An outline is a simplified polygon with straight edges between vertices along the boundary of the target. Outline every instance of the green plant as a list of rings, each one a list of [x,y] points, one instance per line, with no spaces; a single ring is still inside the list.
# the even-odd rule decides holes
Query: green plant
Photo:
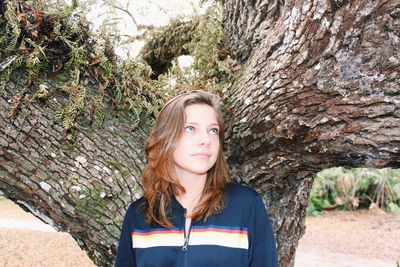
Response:
[[[107,40],[93,35],[90,31],[88,21],[77,12],[77,1],[73,0],[70,6],[59,3],[55,4],[47,1],[34,1],[10,0],[3,3],[1,11],[5,14],[0,17],[0,73],[0,94],[11,99],[12,115],[16,115],[22,102],[29,103],[33,101],[44,100],[56,95],[67,95],[68,99],[56,114],[55,118],[60,120],[65,130],[73,130],[79,126],[78,119],[86,120],[101,125],[105,118],[106,106],[111,106],[114,111],[123,112],[133,119],[135,125],[154,117],[162,103],[151,89],[155,86],[150,79],[151,69],[145,62],[139,59],[117,62],[113,49]],[[7,84],[14,82],[13,77],[23,81],[12,89],[7,89]]]
[[[200,21],[199,25],[193,36],[192,41],[185,46],[194,57],[195,58],[193,66],[194,70],[200,74],[198,81],[201,86],[202,87],[215,92],[223,91],[231,85],[230,82],[236,71],[240,68],[239,64],[234,58],[235,55],[233,51],[224,46],[224,32],[222,20],[222,14],[223,10],[221,4],[217,2],[214,2],[212,7],[208,9],[205,15]]]
[[[194,28],[190,28],[190,37],[175,43],[180,44],[184,43],[183,50],[188,53],[193,59],[193,63],[190,67],[182,69],[178,65],[176,60],[172,60],[172,65],[168,71],[158,76],[157,88],[166,93],[166,97],[170,98],[175,95],[184,90],[199,88],[216,93],[223,93],[231,84],[232,79],[239,67],[239,63],[233,59],[235,54],[224,46],[224,33],[222,25],[222,8],[220,3],[214,3],[212,7],[207,10],[206,14],[202,17],[193,19],[196,23]],[[169,42],[168,30],[158,39],[165,39]],[[145,56],[152,55],[155,52],[146,52],[150,47],[145,47]],[[156,55],[159,61],[165,57],[165,55]]]
[[[314,184],[310,196],[310,202],[307,212],[311,215],[317,215],[321,210],[328,209],[347,209],[368,208],[372,204],[393,213],[400,213],[400,170],[388,169],[357,168],[353,169],[347,169],[340,167],[324,170],[317,174],[314,179]]]

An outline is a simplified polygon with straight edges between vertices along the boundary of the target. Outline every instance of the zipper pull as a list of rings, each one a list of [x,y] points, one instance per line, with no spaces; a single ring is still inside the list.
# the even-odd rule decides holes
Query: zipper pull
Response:
[[[184,244],[182,248],[182,251],[185,251],[183,252],[187,251],[188,241],[188,240],[186,237],[185,240]]]

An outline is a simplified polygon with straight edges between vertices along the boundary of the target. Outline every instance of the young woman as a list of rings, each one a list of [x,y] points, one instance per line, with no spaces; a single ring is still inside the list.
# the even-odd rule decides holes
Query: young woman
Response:
[[[244,186],[231,183],[226,162],[223,154],[224,126],[219,104],[219,97],[203,91],[193,91],[176,96],[162,109],[146,144],[147,165],[144,170],[142,182],[144,190],[144,196],[130,205],[125,216],[120,238],[115,267],[147,266],[166,267],[182,266],[197,267],[221,266],[236,267],[252,266],[261,267],[277,267],[277,260],[274,236],[267,212],[259,195],[253,190]]]

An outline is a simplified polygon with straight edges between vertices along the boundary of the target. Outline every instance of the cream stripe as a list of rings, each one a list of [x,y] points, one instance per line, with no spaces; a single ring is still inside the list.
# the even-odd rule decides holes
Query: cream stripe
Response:
[[[248,238],[246,234],[232,233],[226,233],[214,231],[205,231],[201,232],[192,232],[189,239],[189,245],[216,245],[235,248],[248,249]]]
[[[145,236],[141,236],[133,234],[132,237],[132,244],[133,248],[145,248],[163,246],[182,246],[184,243],[184,238],[183,234],[167,233],[163,234],[152,234]]]

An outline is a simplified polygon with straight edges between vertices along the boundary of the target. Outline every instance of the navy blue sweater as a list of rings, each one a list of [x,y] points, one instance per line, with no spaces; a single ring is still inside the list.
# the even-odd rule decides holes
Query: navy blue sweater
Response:
[[[172,208],[172,213],[170,219],[175,228],[163,228],[146,224],[144,218],[144,202],[143,197],[131,204],[126,213],[120,237],[115,267],[151,267],[176,267],[180,266],[197,267],[216,266],[242,267],[246,266],[259,267],[278,267],[277,261],[275,239],[266,209],[258,193],[247,187],[236,184],[229,184],[226,188],[226,205],[222,212],[210,217],[206,220],[192,221],[187,238],[185,234],[185,210],[175,199]]]

